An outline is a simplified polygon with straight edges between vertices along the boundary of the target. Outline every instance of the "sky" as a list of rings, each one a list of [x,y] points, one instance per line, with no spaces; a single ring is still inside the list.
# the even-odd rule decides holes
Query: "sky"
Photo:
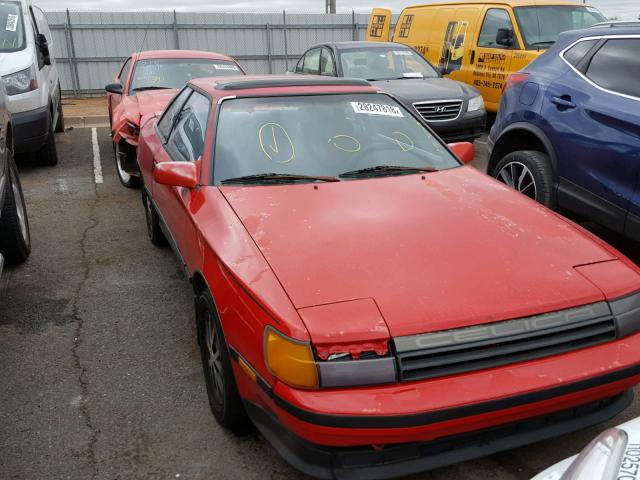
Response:
[[[136,9],[217,10],[215,11],[273,12],[285,9],[294,12],[324,12],[324,0],[269,0],[268,2],[255,0],[135,0]],[[46,10],[62,10],[68,8],[74,10],[94,9],[123,10],[131,10],[132,0],[56,0],[39,0],[38,4]],[[338,12],[349,12],[353,10],[367,13],[375,6],[387,7],[399,12],[404,6],[421,3],[429,3],[433,0],[337,0]],[[618,17],[625,20],[637,19],[640,14],[640,0],[590,0],[586,2],[597,7],[608,17]]]

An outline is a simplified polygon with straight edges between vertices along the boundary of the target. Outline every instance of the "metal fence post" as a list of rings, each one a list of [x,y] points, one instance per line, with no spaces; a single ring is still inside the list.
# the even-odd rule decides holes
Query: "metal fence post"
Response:
[[[289,70],[288,63],[288,50],[287,27],[286,12],[287,11],[283,10],[283,31],[284,47],[285,69],[287,71]]]
[[[71,54],[71,47],[70,42],[68,25],[65,21],[64,28],[64,33],[67,50],[69,57]],[[71,63],[70,66],[71,88],[73,92],[73,95],[77,95],[76,81],[75,77],[73,73],[73,66]]]
[[[269,74],[273,73],[272,59],[271,40],[271,27],[269,23],[268,22],[265,26],[266,31],[267,49],[268,71]]]
[[[174,43],[175,49],[179,50],[180,48],[179,38],[178,31],[177,17],[176,10],[173,10],[173,23]]]
[[[73,36],[73,32],[69,9],[66,9],[67,25],[69,35],[71,50],[70,52],[71,56],[71,63],[72,77],[75,77],[74,95],[79,95],[81,89],[79,76],[77,64],[77,59],[75,49],[75,45]]]
[[[356,23],[355,10],[352,10],[352,23],[353,27],[352,40],[354,40],[354,41],[358,40],[358,27]]]

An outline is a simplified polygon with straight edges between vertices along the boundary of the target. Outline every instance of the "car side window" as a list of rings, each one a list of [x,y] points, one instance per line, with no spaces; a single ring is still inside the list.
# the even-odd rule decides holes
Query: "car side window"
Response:
[[[132,63],[131,58],[130,56],[124,63],[118,76],[118,79],[123,86],[124,87],[126,82],[128,78]]]
[[[174,99],[170,105],[169,105],[160,119],[157,125],[158,130],[163,140],[167,139],[174,123],[175,117],[180,111],[187,98],[192,92],[191,88],[185,87]]]
[[[505,9],[493,8],[487,11],[478,40],[478,47],[503,48],[510,48],[506,46],[497,44],[496,40],[499,29],[504,28],[513,30],[513,25],[509,14]]]
[[[194,91],[184,105],[180,113],[174,128],[171,132],[167,146],[174,153],[173,160],[191,161],[195,161],[204,154],[204,150],[207,122],[210,110],[210,100],[202,94]]]
[[[295,73],[303,73],[303,66],[306,55],[303,55],[298,62],[295,68]]]
[[[303,66],[303,73],[308,74],[319,75],[320,59],[321,48],[310,50],[310,51],[306,53]]]
[[[325,47],[322,50],[320,62],[320,69],[321,75],[326,76],[336,76],[335,62],[332,51],[329,48]]]
[[[575,67],[577,68],[580,63],[585,57],[591,49],[599,40],[597,39],[592,39],[579,42],[565,52],[564,55],[565,60]]]
[[[619,93],[632,96],[640,99],[640,84],[637,80],[640,76],[640,57],[638,53],[640,49],[640,38],[629,38],[625,39],[609,39],[595,54],[591,60],[585,75],[596,84],[603,88]]]

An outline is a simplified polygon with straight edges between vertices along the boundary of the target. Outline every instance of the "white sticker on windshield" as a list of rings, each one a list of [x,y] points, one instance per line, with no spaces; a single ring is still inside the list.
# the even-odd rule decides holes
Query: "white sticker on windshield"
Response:
[[[6,24],[6,30],[8,31],[15,32],[17,28],[17,26],[18,16],[14,14],[8,14]]]
[[[404,116],[400,108],[395,106],[383,104],[378,104],[362,102],[350,102],[354,112],[359,113],[374,115],[380,115],[396,117],[402,117]]]
[[[230,70],[237,71],[238,69],[239,68],[235,65],[231,64],[214,64],[214,68],[217,70]]]
[[[409,50],[402,50],[398,51],[393,51],[394,56],[395,55],[402,56],[412,56],[412,52]]]

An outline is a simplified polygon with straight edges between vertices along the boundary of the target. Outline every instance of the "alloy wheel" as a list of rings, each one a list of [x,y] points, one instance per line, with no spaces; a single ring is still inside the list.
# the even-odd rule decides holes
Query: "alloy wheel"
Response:
[[[122,166],[122,157],[125,153],[121,152],[120,146],[118,142],[115,146],[116,166],[118,174],[123,184],[128,184],[131,180],[131,175],[126,172]]]
[[[30,236],[29,231],[27,225],[26,216],[26,212],[22,195],[19,186],[17,179],[12,175],[12,182],[11,186],[16,208],[16,212],[20,229],[20,232],[24,241],[26,245],[30,245]]]
[[[510,162],[503,167],[497,174],[496,178],[500,181],[529,197],[535,200],[537,199],[537,188],[534,177],[530,169],[522,163],[518,162]]]
[[[206,360],[208,368],[208,373],[213,389],[215,401],[219,406],[223,403],[224,395],[224,382],[221,352],[221,345],[220,338],[213,324],[214,321],[208,308],[202,309],[205,331]]]

